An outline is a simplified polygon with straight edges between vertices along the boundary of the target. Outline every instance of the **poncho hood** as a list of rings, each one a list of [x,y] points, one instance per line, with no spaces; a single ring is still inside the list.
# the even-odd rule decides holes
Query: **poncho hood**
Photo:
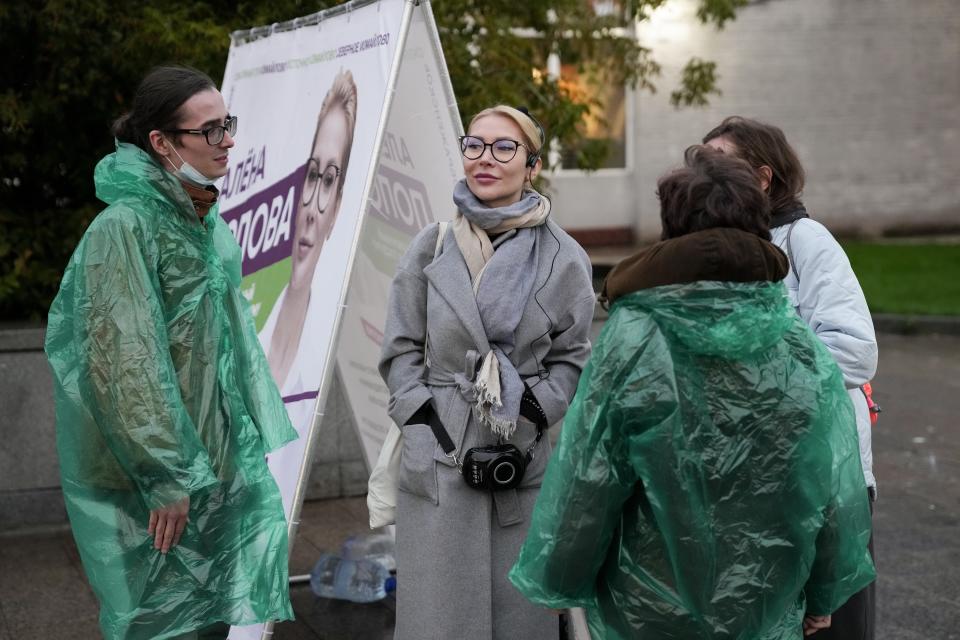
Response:
[[[773,244],[755,235],[737,229],[717,228],[663,241],[642,250],[618,264],[606,278],[601,297],[617,305],[624,305],[649,314],[660,327],[693,353],[738,357],[765,349],[780,339],[793,323],[794,315],[781,282],[789,267],[786,256]]]
[[[661,330],[691,353],[736,358],[742,358],[767,349],[780,340],[793,325],[795,312],[789,303],[785,289],[781,283],[738,283],[710,281],[703,281],[682,285],[671,285],[642,290],[620,299],[614,306],[623,306],[648,314]]]
[[[190,214],[194,209],[190,198],[177,178],[161,166],[145,151],[133,144],[116,141],[116,152],[106,155],[97,165],[94,172],[94,181],[97,198],[108,204],[114,204],[126,199],[136,199],[175,203],[178,212],[183,214],[184,222],[192,223],[196,221],[196,216]]]

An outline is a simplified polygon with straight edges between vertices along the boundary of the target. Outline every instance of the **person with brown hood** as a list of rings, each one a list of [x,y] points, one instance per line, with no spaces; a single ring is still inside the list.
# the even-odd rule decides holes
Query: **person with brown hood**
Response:
[[[705,147],[692,147],[685,153],[685,166],[658,181],[664,239],[617,265],[606,279],[602,295],[611,310],[564,422],[559,444],[546,473],[529,532],[509,579],[530,601],[553,608],[584,607],[593,638],[796,640],[829,623],[831,612],[875,577],[868,551],[870,518],[850,405],[838,367],[791,307],[782,280],[789,266],[785,255],[769,241],[770,205],[748,164]]]

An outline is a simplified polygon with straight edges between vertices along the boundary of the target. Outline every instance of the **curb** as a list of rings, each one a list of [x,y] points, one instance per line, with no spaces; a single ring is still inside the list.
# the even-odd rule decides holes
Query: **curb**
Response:
[[[939,335],[960,336],[960,316],[895,314],[877,313],[872,316],[875,330],[879,333],[889,333],[903,335]],[[0,352],[43,351],[45,327],[0,328]],[[593,321],[605,321],[609,313],[597,303],[593,317]]]
[[[0,327],[0,352],[43,351],[44,345],[44,340],[46,328],[43,326],[35,326],[23,325],[25,326]]]
[[[960,336],[960,316],[941,316],[933,315],[929,316],[879,313],[872,316],[875,329],[878,333],[891,333],[905,335],[925,335],[938,334],[956,336]]]

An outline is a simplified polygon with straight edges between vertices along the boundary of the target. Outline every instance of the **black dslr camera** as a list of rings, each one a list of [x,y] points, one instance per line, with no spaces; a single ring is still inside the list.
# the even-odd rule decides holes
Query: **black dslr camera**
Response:
[[[469,487],[482,490],[497,491],[513,489],[520,484],[527,466],[533,458],[533,451],[541,439],[544,429],[548,426],[546,416],[530,389],[526,387],[521,403],[521,415],[531,420],[537,427],[537,437],[524,454],[513,444],[499,444],[472,448],[467,451],[462,462],[462,475]]]
[[[406,424],[428,424],[445,454],[455,462],[468,486],[480,490],[497,491],[513,489],[520,484],[527,466],[533,458],[533,453],[548,425],[545,413],[527,386],[521,401],[521,414],[531,420],[537,427],[536,438],[526,451],[522,452],[514,445],[501,443],[469,449],[463,457],[462,461],[458,458],[455,446],[433,406],[432,401],[425,403],[411,417]]]
[[[475,489],[497,491],[515,488],[521,481],[527,465],[527,457],[522,454],[517,447],[511,444],[499,444],[488,446],[471,448],[467,451],[462,462],[462,473],[467,485]]]

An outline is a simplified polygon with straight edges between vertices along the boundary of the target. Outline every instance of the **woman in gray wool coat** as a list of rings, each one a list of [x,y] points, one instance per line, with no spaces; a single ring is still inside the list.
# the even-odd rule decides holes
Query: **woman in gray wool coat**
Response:
[[[438,225],[428,226],[416,237],[400,263],[392,287],[379,369],[391,392],[389,413],[403,434],[396,516],[398,587],[395,640],[557,638],[557,616],[526,601],[507,580],[507,572],[517,558],[550,453],[549,439],[538,439],[538,427],[557,424],[564,415],[590,351],[589,334],[594,305],[590,263],[583,249],[549,218],[550,202],[530,187],[542,165],[539,155],[544,136],[539,124],[525,112],[502,105],[479,112],[460,141],[466,178],[455,185],[453,197],[458,211],[441,239]],[[458,465],[471,448],[500,444],[514,445],[521,454],[533,453],[517,487],[496,490],[469,487]],[[511,485],[509,467],[498,467],[496,479]]]

